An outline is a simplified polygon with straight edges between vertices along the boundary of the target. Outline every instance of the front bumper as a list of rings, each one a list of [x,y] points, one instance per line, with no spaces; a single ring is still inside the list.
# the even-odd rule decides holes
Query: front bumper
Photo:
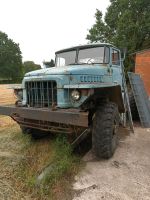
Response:
[[[79,110],[75,109],[60,109],[54,110],[43,108],[31,108],[25,107],[7,106],[0,106],[0,115],[4,115],[12,117],[18,124],[25,126],[27,126],[29,119],[32,123],[33,124],[38,123],[45,124],[44,122],[48,123],[46,124],[53,122],[51,123],[64,124],[74,126],[84,127],[88,127],[88,112],[80,112]],[[38,126],[39,128],[37,129],[40,129],[40,127]]]

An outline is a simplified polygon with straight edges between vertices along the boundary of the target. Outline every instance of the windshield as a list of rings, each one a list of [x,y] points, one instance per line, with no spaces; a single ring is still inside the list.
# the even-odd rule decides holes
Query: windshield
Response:
[[[93,48],[79,49],[75,50],[66,52],[58,53],[56,56],[56,66],[59,67],[76,64],[100,64],[109,63],[109,48],[107,47],[91,47]],[[78,51],[78,55],[77,53]]]
[[[76,56],[76,51],[68,51],[70,52],[65,52],[57,54],[56,57],[56,66],[59,67],[66,66],[72,64],[76,63],[75,62]]]
[[[109,59],[109,50],[106,46],[106,50],[105,52],[105,47],[98,47],[94,48],[91,48],[79,50],[78,61],[79,64],[89,64],[104,63],[108,63]]]

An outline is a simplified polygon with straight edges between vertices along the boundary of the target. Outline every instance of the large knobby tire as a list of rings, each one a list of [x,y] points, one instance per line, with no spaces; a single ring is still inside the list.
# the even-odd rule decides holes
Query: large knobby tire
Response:
[[[31,135],[33,139],[39,139],[44,137],[48,135],[48,133],[46,132],[44,132],[40,130],[28,127],[20,126],[21,129],[23,134],[30,134]]]
[[[21,129],[23,134],[31,134],[32,130],[32,129],[28,127],[20,126]]]
[[[129,93],[129,99],[130,107],[133,121],[134,120],[139,120],[139,116],[136,104],[133,94],[134,93]]]
[[[99,107],[96,112],[93,120],[92,139],[92,148],[95,154],[98,158],[102,158],[107,159],[113,156],[114,153],[118,143],[118,139],[117,135],[119,124],[119,116],[118,107],[115,103],[109,102],[99,106]]]

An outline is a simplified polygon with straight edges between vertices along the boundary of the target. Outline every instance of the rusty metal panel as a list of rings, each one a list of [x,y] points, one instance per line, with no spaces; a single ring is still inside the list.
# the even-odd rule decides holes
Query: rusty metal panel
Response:
[[[14,116],[15,115],[19,117],[24,118],[30,119],[47,121],[52,122],[62,123],[66,124],[79,126],[84,127],[88,127],[88,112],[79,112],[79,110],[75,109],[66,109],[68,110],[62,109],[58,109],[55,111],[50,110],[52,109],[31,108],[24,107],[6,106],[0,106],[0,115]]]

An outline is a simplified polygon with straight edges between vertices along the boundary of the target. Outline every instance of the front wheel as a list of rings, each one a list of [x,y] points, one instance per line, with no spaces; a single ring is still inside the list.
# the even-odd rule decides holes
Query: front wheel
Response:
[[[98,108],[96,112],[93,120],[92,139],[92,146],[93,150],[97,157],[107,159],[111,157],[114,153],[118,143],[118,139],[117,135],[119,124],[119,117],[118,106],[114,103],[110,102],[102,105]]]
[[[21,129],[23,134],[29,134],[33,137],[31,138],[38,139],[42,138],[48,135],[48,133],[40,130],[28,127],[20,126]]]

